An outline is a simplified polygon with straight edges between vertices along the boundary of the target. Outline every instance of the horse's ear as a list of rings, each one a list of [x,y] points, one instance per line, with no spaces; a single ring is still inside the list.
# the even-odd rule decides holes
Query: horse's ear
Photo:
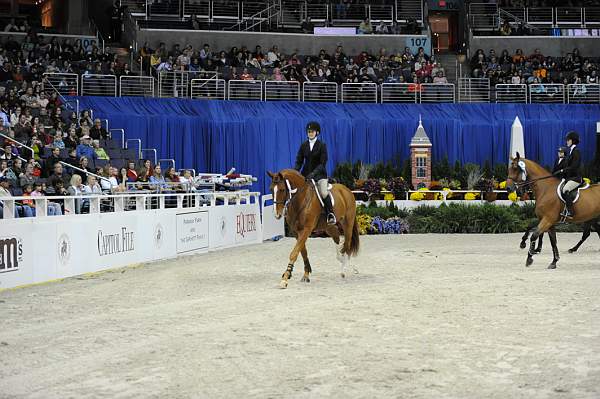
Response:
[[[282,173],[280,172],[279,171],[278,176],[281,180],[284,180],[284,177]]]
[[[517,161],[520,160],[521,157],[519,152],[516,152],[516,159]]]
[[[275,174],[270,171],[267,171],[267,174],[272,180],[275,176]]]

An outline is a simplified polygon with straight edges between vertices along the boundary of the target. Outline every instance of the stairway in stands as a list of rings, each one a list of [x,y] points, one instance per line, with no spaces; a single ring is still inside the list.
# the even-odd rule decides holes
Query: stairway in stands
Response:
[[[435,53],[435,60],[441,63],[445,71],[447,79],[449,83],[456,83],[457,71],[457,66],[456,62],[457,58],[457,52],[452,52],[445,51],[441,52]],[[465,72],[463,68],[463,74]]]

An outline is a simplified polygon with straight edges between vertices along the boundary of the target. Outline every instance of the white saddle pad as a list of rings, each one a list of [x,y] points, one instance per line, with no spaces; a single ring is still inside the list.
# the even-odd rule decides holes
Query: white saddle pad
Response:
[[[324,207],[324,203],[319,192],[317,185],[315,181],[316,180],[311,180],[320,203],[321,203],[322,207]],[[332,183],[328,183],[328,187],[327,188],[329,192],[329,196],[331,197],[332,206],[335,206],[335,198],[332,192],[331,191],[333,187]]]
[[[557,190],[557,194],[560,200],[564,203],[565,203],[565,201],[563,197],[563,188],[566,183],[566,179],[562,179],[561,183],[558,185]],[[577,202],[580,196],[580,192],[589,188],[591,186],[590,185],[586,183],[582,183],[577,190],[577,193],[573,201],[573,204]]]

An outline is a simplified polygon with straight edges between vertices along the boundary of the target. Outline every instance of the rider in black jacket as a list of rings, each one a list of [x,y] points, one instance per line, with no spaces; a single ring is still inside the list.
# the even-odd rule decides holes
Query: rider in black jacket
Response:
[[[317,139],[320,134],[320,125],[316,122],[309,122],[306,127],[308,140],[302,143],[297,154],[295,168],[305,177],[307,181],[314,180],[317,182],[317,187],[320,195],[323,200],[327,215],[327,224],[336,224],[336,219],[328,188],[328,181],[326,167],[328,157],[326,144]]]
[[[570,131],[566,137],[566,143],[569,150],[567,154],[562,168],[554,172],[555,175],[566,180],[566,182],[562,190],[566,205],[564,216],[569,217],[573,217],[573,201],[574,197],[573,193],[581,184],[583,180],[581,170],[582,163],[580,150],[576,147],[579,143],[579,135],[574,131]]]

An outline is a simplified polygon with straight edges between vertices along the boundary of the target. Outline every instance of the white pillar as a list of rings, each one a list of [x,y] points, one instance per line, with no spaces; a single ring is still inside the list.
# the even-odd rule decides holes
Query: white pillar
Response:
[[[524,138],[523,131],[523,127],[517,115],[514,121],[511,129],[510,152],[510,157],[512,158],[516,157],[516,154],[518,151],[521,157],[525,157]]]

